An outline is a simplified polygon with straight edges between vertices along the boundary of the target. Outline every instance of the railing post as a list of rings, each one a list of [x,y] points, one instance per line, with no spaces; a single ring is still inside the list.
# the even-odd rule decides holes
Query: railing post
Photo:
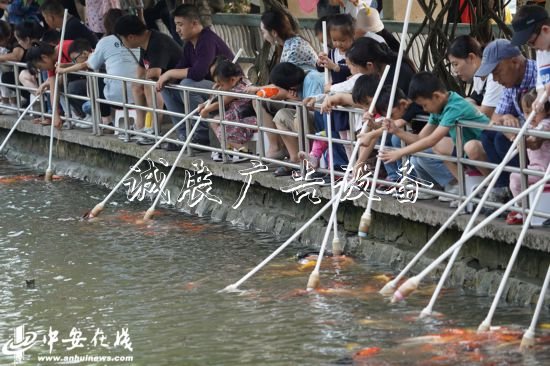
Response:
[[[218,110],[220,123],[219,129],[220,127],[221,131],[221,141],[220,141],[222,152],[222,158],[224,163],[227,163],[227,153],[226,153],[228,146],[227,141],[226,126],[224,122],[225,108],[223,101],[223,96],[219,94],[218,95],[217,97],[219,106]]]
[[[458,178],[460,202],[465,198],[465,173],[462,161],[464,154],[463,138],[462,131],[462,127],[459,121],[456,125],[456,149],[457,153],[456,159]]]
[[[520,168],[520,179],[521,191],[527,190],[528,185],[528,180],[527,176],[524,171],[526,169],[527,163],[526,148],[525,141],[525,137],[522,137],[518,144],[519,163],[520,163],[519,170]],[[522,217],[526,218],[526,208],[532,209],[529,205],[529,199],[525,196],[521,201],[521,205]]]
[[[123,102],[124,124],[124,132],[125,138],[123,141],[127,143],[131,142],[131,139],[129,133],[129,129],[128,122],[129,118],[128,109],[128,99],[127,82],[123,81]],[[135,120],[134,123],[136,122]]]

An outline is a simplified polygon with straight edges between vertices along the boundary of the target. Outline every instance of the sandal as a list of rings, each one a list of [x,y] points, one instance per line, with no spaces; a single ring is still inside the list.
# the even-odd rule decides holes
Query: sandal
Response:
[[[512,211],[506,216],[506,223],[509,225],[519,225],[523,224],[523,218],[521,213]]]
[[[277,177],[287,176],[291,176],[293,171],[294,171],[293,169],[282,166],[276,169],[273,174]]]
[[[36,122],[32,121],[35,123],[43,126],[47,126],[51,125],[52,122],[51,119],[47,118],[38,118]]]

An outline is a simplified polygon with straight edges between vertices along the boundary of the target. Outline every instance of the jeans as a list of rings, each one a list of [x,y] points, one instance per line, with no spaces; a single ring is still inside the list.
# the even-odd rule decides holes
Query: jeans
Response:
[[[416,172],[419,178],[426,180],[439,185],[439,186],[444,187],[452,181],[454,180],[454,177],[442,161],[437,159],[431,158],[412,156],[410,159],[410,163],[413,165]],[[432,149],[428,149],[423,152],[428,153],[433,153]]]
[[[400,179],[399,173],[399,169],[401,168],[401,160],[390,163],[383,163],[387,174],[387,178],[385,179],[396,182]],[[385,146],[397,148],[401,148],[401,140],[396,136],[388,133],[386,140]]]
[[[496,164],[498,164],[502,162],[512,143],[507,137],[500,132],[486,130],[482,132],[481,139],[482,144],[490,162]],[[495,187],[509,187],[510,173],[503,171],[498,178]],[[519,156],[517,155],[508,162],[508,166],[519,167]]]
[[[183,93],[179,91],[165,88],[161,93],[166,107],[169,111],[178,113],[185,114],[185,110],[183,98]],[[209,128],[207,122],[200,122],[198,127],[192,140],[194,142],[199,142],[203,144],[208,144],[209,138]],[[191,79],[185,79],[180,82],[180,85],[184,86],[207,89],[212,89],[213,82],[208,80],[195,81]],[[208,98],[208,94],[194,93],[189,93],[189,110],[190,112],[197,108],[199,104],[205,102]],[[183,123],[177,130],[178,139],[185,140],[187,137],[186,123]],[[181,117],[171,116],[172,121],[175,126],[180,121]],[[194,126],[192,122],[190,126]]]

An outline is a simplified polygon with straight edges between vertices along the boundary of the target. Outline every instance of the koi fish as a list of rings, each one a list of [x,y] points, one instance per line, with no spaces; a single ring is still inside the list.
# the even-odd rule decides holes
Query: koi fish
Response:
[[[17,175],[13,176],[6,176],[0,177],[0,184],[10,184],[20,182],[24,182],[42,180],[44,177],[44,175]],[[62,176],[54,175],[53,177],[52,175],[52,180],[60,180],[64,178]]]
[[[377,354],[381,351],[381,348],[377,347],[366,347],[368,348],[364,348],[356,352],[353,356],[354,359],[360,358],[364,358],[371,357]]]

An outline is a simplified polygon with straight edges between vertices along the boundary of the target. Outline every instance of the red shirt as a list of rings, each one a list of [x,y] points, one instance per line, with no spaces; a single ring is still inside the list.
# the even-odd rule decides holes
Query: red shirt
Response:
[[[71,40],[67,40],[63,41],[63,47],[61,61],[62,64],[68,63],[72,63],[72,59],[70,58],[68,50],[73,41]],[[53,70],[48,70],[48,77],[52,77],[55,76],[55,69]],[[58,55],[57,52],[59,51],[58,50],[55,51],[57,51],[55,56],[57,60]]]

